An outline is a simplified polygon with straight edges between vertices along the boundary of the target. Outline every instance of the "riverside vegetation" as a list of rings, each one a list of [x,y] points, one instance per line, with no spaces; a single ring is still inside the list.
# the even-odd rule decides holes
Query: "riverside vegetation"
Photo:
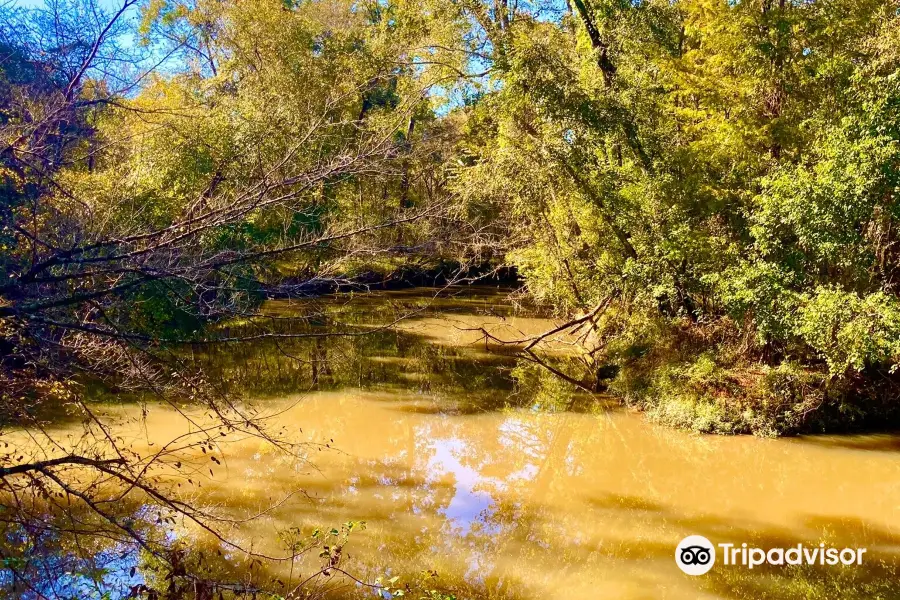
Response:
[[[536,0],[56,0],[0,6],[0,425],[0,478],[11,501],[4,522],[21,547],[3,557],[18,590],[26,594],[29,570],[18,558],[38,521],[55,535],[106,535],[138,546],[167,570],[166,585],[135,584],[134,594],[244,594],[263,593],[250,582],[214,583],[188,568],[166,538],[120,514],[111,498],[144,503],[157,522],[189,521],[243,556],[267,560],[227,534],[230,521],[180,497],[170,484],[188,449],[212,453],[221,438],[250,437],[293,457],[299,446],[204,364],[205,349],[264,342],[290,359],[289,342],[339,339],[351,345],[392,330],[419,308],[373,324],[335,319],[317,308],[272,315],[264,301],[413,283],[452,284],[501,278],[515,282],[517,300],[556,320],[544,330],[502,339],[482,329],[483,342],[524,362],[514,376],[547,389],[606,394],[660,422],[701,432],[777,435],[893,427],[900,419],[900,200],[900,3],[883,0]],[[195,429],[153,451],[132,451],[95,407],[98,397],[175,407]],[[334,375],[324,358],[313,351],[295,359],[312,367],[312,387]],[[341,544],[321,548],[322,573],[339,570]],[[62,440],[57,425],[75,419],[82,429]],[[308,554],[319,538],[287,549]]]

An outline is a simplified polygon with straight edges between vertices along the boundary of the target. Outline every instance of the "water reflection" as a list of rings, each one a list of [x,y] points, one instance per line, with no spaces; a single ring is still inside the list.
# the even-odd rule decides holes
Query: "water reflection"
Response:
[[[79,556],[73,553],[60,553],[61,535],[48,533],[27,537],[11,529],[7,529],[4,541],[5,546],[27,548],[21,555],[3,557],[4,565],[14,563],[19,570],[33,573],[26,580],[13,575],[13,571],[6,569],[0,570],[0,588],[11,597],[34,598],[85,598],[100,597],[109,590],[129,590],[144,582],[143,574],[137,572],[138,560],[138,549],[126,544],[115,544],[97,550],[88,556]]]
[[[518,362],[506,347],[484,343],[477,330],[480,323],[511,339],[547,329],[548,322],[516,312],[495,294],[480,293],[432,304],[419,291],[319,307],[317,317],[301,324],[286,321],[285,328],[300,332],[349,326],[376,326],[408,312],[417,313],[398,330],[378,330],[368,336],[282,340],[195,350],[194,359],[221,384],[239,392],[308,445],[308,454],[289,461],[253,440],[223,442],[226,459],[223,470],[205,479],[197,497],[236,516],[252,513],[280,498],[289,499],[239,532],[260,550],[274,553],[292,527],[307,532],[353,520],[366,520],[368,529],[352,537],[347,568],[363,579],[394,573],[408,578],[425,568],[439,571],[441,583],[462,598],[564,599],[627,598],[900,598],[895,570],[900,549],[900,459],[893,436],[780,440],[702,437],[652,426],[635,416],[580,396],[540,370]],[[678,571],[673,559],[675,544],[687,534],[701,534],[717,542],[746,542],[768,547],[825,542],[867,548],[869,562],[859,569],[811,568],[746,571],[716,570],[704,578],[690,578]],[[137,432],[124,417],[139,407],[106,405],[97,409],[122,417],[120,434],[137,449],[179,435],[184,422],[167,407],[152,406]],[[317,567],[315,559],[288,565],[267,565],[267,576],[297,581]],[[337,598],[368,594],[363,588],[342,586],[329,592]],[[299,308],[281,303],[269,306],[274,317]],[[565,339],[548,352],[558,358],[565,354]]]
[[[437,510],[446,520],[442,533],[462,537],[472,532],[473,526],[476,526],[479,534],[491,535],[497,533],[498,529],[490,526],[489,520],[493,514],[492,508],[495,502],[489,491],[491,487],[503,485],[502,481],[498,481],[483,477],[475,468],[463,464],[461,459],[465,452],[466,441],[458,439],[438,439],[431,442],[428,448],[430,452],[427,468],[429,474],[425,480],[425,485],[432,485],[445,480],[454,490],[453,496],[448,505]]]

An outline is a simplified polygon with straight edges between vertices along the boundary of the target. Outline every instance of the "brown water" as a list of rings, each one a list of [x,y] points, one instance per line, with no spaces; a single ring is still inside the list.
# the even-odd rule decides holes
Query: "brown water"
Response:
[[[382,575],[413,579],[423,569],[435,569],[437,584],[463,598],[562,599],[739,598],[900,598],[895,572],[900,550],[900,438],[888,435],[815,437],[779,440],[702,436],[656,426],[607,402],[580,397],[540,369],[517,361],[508,349],[485,341],[482,325],[498,338],[514,339],[550,328],[553,321],[517,314],[498,292],[470,291],[463,297],[432,302],[430,294],[405,292],[357,299],[351,307],[329,312],[323,328],[342,318],[371,324],[392,321],[392,315],[418,311],[398,328],[365,339],[331,339],[326,343],[305,342],[288,353],[284,347],[229,348],[204,355],[219,380],[247,387],[258,408],[289,434],[308,443],[299,459],[287,459],[257,439],[222,442],[223,465],[204,477],[195,497],[237,516],[284,501],[265,516],[239,528],[240,537],[266,553],[279,553],[278,531],[326,529],[349,520],[366,520],[367,529],[352,534],[343,568],[366,582]],[[868,548],[863,567],[719,568],[700,578],[681,574],[673,559],[676,544],[688,534],[701,534],[713,541],[768,547],[825,544]],[[133,419],[140,406],[103,407],[103,412],[120,420],[120,431],[137,451],[159,446],[190,429],[183,417],[170,408],[150,405],[145,418]],[[297,579],[316,561],[269,567],[282,576]],[[185,459],[205,474],[209,458],[196,452]],[[272,314],[293,314],[299,307],[277,302],[268,307]],[[353,585],[336,588],[336,595],[372,594]],[[563,355],[570,340],[557,339],[546,352]]]

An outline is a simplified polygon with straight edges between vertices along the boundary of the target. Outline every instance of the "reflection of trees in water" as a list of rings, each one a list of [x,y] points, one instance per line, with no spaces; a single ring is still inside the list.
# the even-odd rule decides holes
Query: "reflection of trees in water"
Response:
[[[57,513],[36,509],[30,514],[34,519],[27,522],[17,520],[4,522],[0,528],[0,554],[5,568],[0,573],[0,593],[4,597],[15,597],[27,600],[49,598],[89,598],[97,596],[98,590],[111,587],[127,588],[137,584],[143,579],[140,575],[131,576],[131,570],[137,567],[139,550],[132,540],[117,539],[114,532],[100,523],[94,523],[84,514]]]
[[[494,410],[507,406],[533,406],[548,410],[565,410],[573,408],[573,388],[533,362],[517,358],[516,348],[502,345],[452,345],[413,331],[384,326],[405,317],[444,316],[448,314],[504,316],[512,315],[512,307],[497,303],[496,296],[464,296],[460,299],[422,297],[410,294],[400,302],[368,297],[365,302],[349,301],[338,303],[311,302],[301,307],[311,315],[301,320],[293,319],[267,321],[264,325],[285,335],[281,338],[269,338],[252,343],[226,344],[195,348],[191,355],[199,369],[229,392],[251,397],[276,397],[315,390],[339,389],[349,387],[370,390],[396,390],[438,396],[455,404],[455,410],[464,412]],[[255,334],[257,323],[228,326],[226,333],[231,336]],[[550,356],[544,359],[558,367],[570,359]],[[297,306],[286,307],[275,303],[272,312],[298,310]]]
[[[77,599],[115,600],[129,598],[143,598],[163,600],[205,600],[218,591],[234,593],[246,588],[248,595],[256,588],[248,582],[246,561],[223,555],[214,539],[192,539],[175,534],[175,528],[168,528],[171,516],[158,508],[129,501],[122,502],[115,513],[123,519],[118,526],[102,518],[85,503],[61,505],[34,498],[26,507],[24,498],[20,498],[21,503],[14,519],[5,519],[0,526],[0,558],[4,567],[0,572],[0,594],[4,598],[18,598],[22,600]]]
[[[402,331],[377,331],[365,336],[351,337],[323,337],[278,341],[268,340],[256,343],[210,348],[196,355],[198,362],[210,378],[229,389],[251,397],[274,397],[309,391],[350,387],[366,389],[395,389],[428,394],[442,394],[463,402],[470,409],[503,407],[515,385],[510,372],[516,364],[515,358],[507,355],[488,355],[471,349],[432,344],[416,334]]]
[[[573,435],[571,423],[514,412],[496,421],[490,430],[472,434],[466,416],[420,421],[410,427],[399,417],[396,430],[388,434],[389,443],[383,459],[360,466],[359,473],[333,493],[340,498],[361,498],[358,504],[336,510],[358,510],[383,526],[363,562],[366,567],[384,568],[399,565],[430,565],[438,570],[462,592],[485,598],[490,596],[515,597],[527,587],[522,577],[543,578],[543,570],[556,562],[543,555],[558,551],[578,516],[557,523],[558,516],[548,495],[568,493],[567,486],[581,473],[572,466],[582,459],[585,446],[570,443]],[[459,571],[461,556],[469,562]]]
[[[295,561],[306,560],[307,570],[296,577],[286,577],[280,562],[266,561],[261,554],[239,552],[227,539],[185,527],[170,514],[160,508],[128,501],[116,507],[117,525],[101,517],[85,505],[34,504],[26,519],[4,519],[0,522],[0,597],[22,600],[247,600],[327,597],[332,590],[346,587],[355,580],[343,568],[343,549],[358,523],[348,522],[314,535],[292,529],[289,536],[256,520],[245,522],[241,534],[259,535],[261,525]]]
[[[621,469],[622,454],[630,444],[612,424],[605,426],[603,417],[584,419],[569,414],[552,417],[514,412],[475,426],[471,414],[428,420],[407,429],[401,417],[384,460],[359,468],[362,474],[336,493],[341,498],[369,492],[370,500],[347,505],[344,510],[363,510],[384,527],[363,562],[380,567],[428,564],[439,570],[461,597],[540,598],[552,590],[564,598],[570,591],[590,597],[589,581],[606,573],[613,580],[658,591],[666,582],[665,567],[671,567],[674,544],[667,539],[681,531],[697,532],[717,540],[744,540],[766,547],[789,547],[815,532],[690,510],[678,505],[664,485],[676,479],[660,479],[660,465],[645,464],[670,454],[676,463],[699,448],[684,448],[685,437],[666,432],[635,441],[629,466]],[[724,598],[788,600],[806,590],[811,598],[844,598],[897,597],[896,556],[889,548],[897,538],[872,523],[858,524],[857,531],[825,517],[813,525],[831,533],[830,542],[842,546],[882,546],[878,558],[855,572],[823,568],[712,574],[703,586]],[[688,469],[677,480],[688,489],[710,483],[710,470]],[[720,463],[713,453],[700,460],[712,468]]]

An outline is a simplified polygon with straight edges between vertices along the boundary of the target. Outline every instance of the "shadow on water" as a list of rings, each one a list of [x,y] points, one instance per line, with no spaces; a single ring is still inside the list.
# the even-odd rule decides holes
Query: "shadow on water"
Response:
[[[811,435],[801,436],[792,441],[797,443],[826,448],[839,448],[869,452],[888,452],[893,453],[900,452],[900,432],[892,433],[858,434],[850,436],[828,435]]]
[[[228,338],[249,338],[253,341],[198,345],[177,351],[182,370],[199,373],[218,393],[257,402],[312,392],[347,389],[420,394],[434,403],[432,408],[406,406],[407,410],[471,414],[513,407],[530,407],[546,410],[590,411],[593,401],[590,396],[553,381],[550,373],[518,357],[519,347],[488,340],[479,329],[485,327],[503,339],[520,339],[545,331],[553,322],[536,316],[532,309],[512,305],[508,300],[508,290],[472,286],[439,290],[404,290],[387,293],[357,294],[302,300],[273,300],[263,305],[262,316],[218,324],[210,335]],[[84,382],[84,395],[96,401],[119,405],[157,400],[154,396],[116,388],[114,383]],[[59,403],[39,415],[44,423],[64,424],[78,421],[82,413]],[[552,351],[546,360],[565,370],[568,359]]]
[[[198,347],[191,352],[190,361],[225,392],[256,399],[276,398],[299,393],[350,388],[368,391],[396,391],[414,393],[436,399],[439,412],[473,413],[533,405],[540,394],[540,408],[585,410],[589,396],[575,393],[569,386],[547,385],[552,378],[540,369],[517,358],[517,347],[484,340],[477,328],[483,319],[489,319],[511,339],[532,335],[549,326],[546,321],[516,314],[512,307],[501,302],[503,295],[489,289],[467,294],[436,298],[408,293],[397,299],[392,292],[389,303],[379,296],[345,301],[330,308],[328,304],[316,303],[314,317],[298,321],[286,320],[264,323],[278,333],[302,336],[255,342]],[[257,323],[230,325],[225,333],[231,336],[259,334]],[[283,316],[301,307],[274,303],[266,309]],[[396,328],[378,329],[404,315],[408,317]],[[306,337],[338,332],[354,332],[353,336]],[[448,316],[470,319],[450,323]],[[369,329],[365,336],[357,328],[361,325]]]

